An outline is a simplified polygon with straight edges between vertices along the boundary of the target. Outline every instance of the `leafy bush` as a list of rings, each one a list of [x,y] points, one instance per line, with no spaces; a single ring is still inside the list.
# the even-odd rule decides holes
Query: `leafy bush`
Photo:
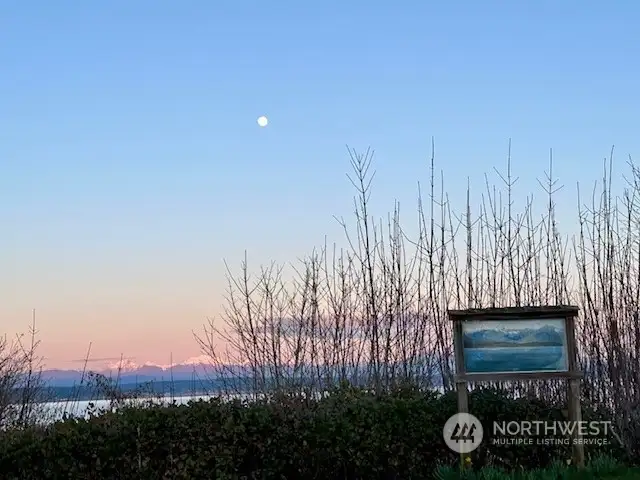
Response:
[[[407,388],[383,395],[376,395],[346,386],[336,390],[320,401],[285,396],[260,402],[223,401],[219,399],[193,402],[187,405],[153,406],[142,408],[127,407],[84,420],[65,420],[44,428],[5,432],[0,439],[0,470],[3,479],[191,479],[339,479],[432,479],[437,467],[455,464],[459,457],[444,444],[442,429],[447,419],[456,412],[456,395],[444,395]],[[511,469],[543,467],[568,458],[566,449],[551,445],[501,446],[490,443],[492,421],[563,419],[561,409],[536,400],[524,399],[512,400],[490,389],[470,393],[470,409],[484,424],[487,438],[475,454],[474,466],[499,465]],[[619,454],[612,446],[607,453]]]

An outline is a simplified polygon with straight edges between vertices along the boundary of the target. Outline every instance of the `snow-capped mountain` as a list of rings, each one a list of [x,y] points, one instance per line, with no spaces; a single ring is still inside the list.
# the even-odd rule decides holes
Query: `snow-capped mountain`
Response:
[[[208,355],[201,355],[199,356],[191,357],[182,362],[178,363],[162,365],[151,362],[146,362],[140,365],[130,359],[125,359],[107,363],[104,370],[119,370],[123,372],[129,372],[145,368],[146,367],[154,369],[170,370],[171,368],[197,365],[213,365],[213,360]]]
[[[47,369],[42,372],[43,379],[51,386],[71,386],[79,383],[88,376],[88,370],[113,378],[117,378],[119,383],[140,383],[154,381],[165,381],[192,380],[198,378],[204,378],[214,370],[214,366],[210,357],[202,355],[190,358],[182,362],[171,365],[160,365],[148,362],[139,365],[129,359],[109,363],[97,368],[87,368],[85,372],[80,369],[67,370],[59,369]]]
[[[529,346],[564,346],[564,333],[552,325],[545,325],[538,328],[526,328],[519,330],[512,331],[500,329],[486,329],[465,333],[463,337],[464,348],[479,348]]]

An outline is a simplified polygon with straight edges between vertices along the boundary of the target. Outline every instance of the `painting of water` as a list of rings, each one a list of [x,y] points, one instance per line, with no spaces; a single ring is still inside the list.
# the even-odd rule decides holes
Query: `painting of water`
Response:
[[[568,370],[567,336],[564,319],[533,319],[531,320],[484,321],[465,321],[462,325],[462,338],[465,369],[467,373],[562,372]]]

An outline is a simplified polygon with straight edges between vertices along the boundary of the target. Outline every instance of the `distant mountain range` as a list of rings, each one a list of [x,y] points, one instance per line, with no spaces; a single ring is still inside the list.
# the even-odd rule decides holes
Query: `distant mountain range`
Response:
[[[563,332],[552,325],[545,325],[535,329],[529,328],[518,330],[486,329],[465,333],[463,336],[463,342],[464,348],[516,347],[553,346],[563,346],[565,343]]]
[[[100,368],[88,368],[84,371],[76,369],[49,369],[41,371],[41,379],[45,385],[45,397],[51,400],[91,400],[102,397],[105,393],[91,377],[91,373],[101,374],[121,392],[139,391],[144,394],[155,395],[193,395],[212,394],[224,389],[226,382],[220,379],[221,371],[210,362],[202,362],[197,359],[170,366],[162,366],[149,363],[138,366],[128,360],[119,366],[118,364],[104,366]],[[240,390],[250,374],[246,366],[224,366],[225,372],[240,380],[234,382]]]
[[[253,383],[252,374],[249,368],[241,365],[224,365],[224,375],[220,368],[200,359],[195,359],[171,366],[161,366],[148,363],[139,366],[127,361],[119,368],[117,364],[104,367],[100,369],[88,369],[84,373],[80,370],[48,369],[42,372],[42,379],[46,385],[48,399],[60,401],[69,399],[80,400],[92,400],[103,397],[104,391],[91,381],[89,371],[101,374],[122,392],[138,391],[144,394],[157,394],[179,396],[215,394],[230,389],[235,392],[250,389]],[[434,365],[432,374],[435,385],[442,385],[437,370]],[[314,370],[308,378],[316,377]],[[297,375],[298,379],[307,377],[307,375]],[[364,371],[366,366],[362,365],[358,370]],[[352,367],[354,375],[356,369]]]
[[[84,371],[77,369],[68,370],[62,369],[49,369],[42,371],[42,378],[49,386],[71,386],[86,383],[89,371],[97,373],[118,382],[119,385],[132,383],[139,384],[148,382],[179,381],[199,379],[203,379],[215,374],[216,367],[210,363],[191,361],[170,366],[164,366],[148,363],[139,366],[129,362],[125,362],[121,365],[115,364],[100,368],[88,368]],[[226,367],[241,375],[245,369],[239,366]]]

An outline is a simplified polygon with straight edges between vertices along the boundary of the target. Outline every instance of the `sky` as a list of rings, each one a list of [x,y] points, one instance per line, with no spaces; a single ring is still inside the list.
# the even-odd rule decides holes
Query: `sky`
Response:
[[[25,331],[36,308],[41,352],[48,366],[66,368],[85,355],[90,342],[93,357],[125,357],[164,364],[200,354],[192,335],[210,317],[218,317],[224,305],[225,260],[236,270],[247,251],[250,269],[271,262],[294,261],[325,241],[345,240],[333,215],[351,217],[353,190],[345,174],[350,170],[347,148],[375,150],[374,214],[384,216],[398,199],[408,212],[416,206],[418,182],[428,183],[431,140],[436,144],[436,166],[453,201],[463,200],[468,180],[474,192],[484,188],[484,174],[506,166],[509,138],[514,172],[520,191],[541,193],[535,178],[543,177],[553,148],[554,172],[564,186],[558,205],[560,219],[569,231],[576,216],[576,182],[589,186],[601,176],[603,161],[615,144],[615,175],[621,179],[628,155],[638,155],[640,37],[636,30],[640,5],[633,2],[553,1],[335,2],[217,0],[106,2],[8,0],[0,3],[0,288],[0,322],[8,336]],[[260,129],[255,119],[267,114],[270,125]]]

